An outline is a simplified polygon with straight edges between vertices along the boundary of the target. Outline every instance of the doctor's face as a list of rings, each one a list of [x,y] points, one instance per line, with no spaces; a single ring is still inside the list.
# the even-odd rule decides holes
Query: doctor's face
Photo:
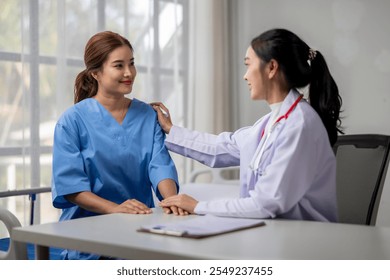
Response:
[[[256,54],[251,45],[247,50],[244,60],[247,70],[243,78],[246,80],[251,94],[251,99],[256,100],[260,100],[265,99],[264,86],[264,78],[260,70],[260,64],[261,60]]]
[[[131,49],[127,46],[122,46],[113,50],[108,56],[102,67],[102,69],[96,73],[96,78],[98,82],[98,93],[101,93],[105,95],[122,96],[131,92],[132,88],[137,72],[135,67],[133,53]]]

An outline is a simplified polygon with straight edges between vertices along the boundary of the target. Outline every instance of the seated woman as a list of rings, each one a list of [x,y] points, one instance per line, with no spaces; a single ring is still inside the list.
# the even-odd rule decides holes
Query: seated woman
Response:
[[[129,41],[118,34],[107,31],[92,36],[86,45],[84,58],[86,67],[77,77],[75,83],[75,105],[68,109],[59,119],[54,132],[52,190],[54,207],[63,209],[60,221],[101,214],[114,213],[147,214],[152,212],[153,203],[152,188],[160,200],[178,193],[178,180],[176,168],[164,144],[165,136],[158,123],[156,114],[150,105],[135,99],[129,99],[124,96],[131,92],[136,75],[136,71],[132,47]],[[100,256],[64,249],[63,259],[99,259]],[[186,214],[175,206],[163,209],[166,213]]]

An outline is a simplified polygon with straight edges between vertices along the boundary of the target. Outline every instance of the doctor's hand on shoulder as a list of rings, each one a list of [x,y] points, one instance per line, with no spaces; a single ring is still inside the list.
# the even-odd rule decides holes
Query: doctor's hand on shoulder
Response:
[[[169,112],[168,108],[161,102],[152,102],[150,104],[157,113],[158,117],[158,122],[159,120],[160,125],[166,134],[169,134],[171,128],[173,124],[172,123]]]

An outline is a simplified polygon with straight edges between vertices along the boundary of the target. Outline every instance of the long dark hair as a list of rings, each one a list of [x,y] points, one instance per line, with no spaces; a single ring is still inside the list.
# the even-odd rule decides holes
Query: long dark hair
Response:
[[[98,89],[98,82],[92,77],[92,73],[101,70],[102,66],[111,52],[115,49],[122,46],[128,46],[133,51],[132,46],[128,40],[119,34],[109,31],[105,31],[93,35],[86,44],[84,55],[84,61],[86,69],[78,74],[75,81],[74,92],[74,103],[77,103],[84,99],[95,96]]]
[[[277,61],[281,70],[283,73],[287,83],[288,89],[305,87],[310,83],[309,96],[310,103],[320,117],[327,131],[332,147],[337,140],[338,133],[343,133],[341,129],[340,108],[341,110],[342,100],[339,94],[338,87],[330,73],[323,55],[317,50],[313,50],[295,34],[285,29],[273,29],[263,33],[252,40],[251,46],[259,58],[267,64],[272,58]]]

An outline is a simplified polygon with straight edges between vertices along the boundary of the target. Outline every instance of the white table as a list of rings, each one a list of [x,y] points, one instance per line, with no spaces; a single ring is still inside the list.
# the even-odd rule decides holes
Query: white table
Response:
[[[187,216],[183,217],[164,214],[158,209],[154,209],[154,213],[148,215],[112,214],[61,222],[14,228],[12,232],[12,238],[16,241],[37,244],[38,259],[47,257],[48,246],[75,249],[82,251],[128,259],[267,259],[271,260],[286,259],[390,259],[390,228],[372,227],[366,226],[303,221],[281,220],[266,220],[266,226],[239,231],[201,239],[193,239],[138,232],[136,230],[142,225],[170,222],[193,218],[195,216]]]

